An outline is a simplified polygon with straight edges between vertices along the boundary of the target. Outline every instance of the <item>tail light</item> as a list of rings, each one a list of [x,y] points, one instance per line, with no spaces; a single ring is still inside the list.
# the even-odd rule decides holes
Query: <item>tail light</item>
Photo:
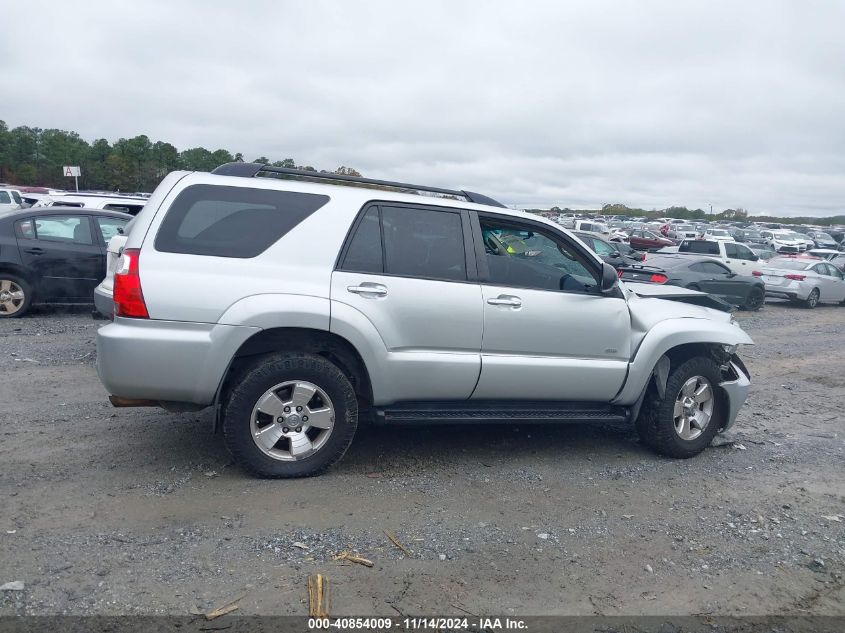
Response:
[[[660,284],[665,283],[668,279],[669,278],[665,275],[655,273],[657,274],[652,274],[650,278],[650,282],[654,283],[658,283]]]
[[[623,274],[623,271],[621,269],[617,269],[617,276],[620,278],[622,278]]]
[[[139,268],[139,259],[140,253],[139,249],[125,249],[122,254],[116,271],[114,275],[113,298],[114,302],[115,316],[121,317],[144,318],[149,318],[140,283]]]
[[[752,272],[752,275],[756,277],[762,277],[763,275],[764,274],[760,271],[756,271],[756,270]]]
[[[784,277],[791,280],[802,281],[807,277],[805,275],[793,274],[788,274]]]

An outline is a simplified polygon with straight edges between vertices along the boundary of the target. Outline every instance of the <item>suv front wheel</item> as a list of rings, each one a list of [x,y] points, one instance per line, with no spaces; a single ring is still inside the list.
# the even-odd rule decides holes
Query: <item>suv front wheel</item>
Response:
[[[716,390],[720,381],[720,369],[716,362],[706,357],[696,357],[683,362],[670,372],[667,382],[665,396],[661,401],[654,392],[648,394],[635,426],[642,440],[659,453],[676,458],[688,458],[697,455],[708,446],[723,425],[725,406]]]
[[[312,476],[323,472],[342,457],[351,442],[357,427],[357,401],[350,381],[337,366],[319,356],[302,353],[287,353],[265,357],[241,373],[225,404],[223,430],[225,443],[239,465],[249,472],[262,477],[283,478]]]

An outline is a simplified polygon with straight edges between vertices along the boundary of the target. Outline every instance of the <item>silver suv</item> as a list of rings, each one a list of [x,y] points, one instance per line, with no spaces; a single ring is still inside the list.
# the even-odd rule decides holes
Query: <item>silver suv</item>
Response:
[[[177,412],[213,407],[229,449],[243,469],[263,477],[294,477],[318,474],[343,456],[361,418],[384,424],[579,421],[630,421],[644,441],[660,453],[680,458],[696,455],[734,421],[750,386],[749,374],[736,354],[737,345],[753,343],[727,313],[701,306],[707,295],[683,289],[620,283],[614,270],[572,235],[544,218],[506,208],[480,194],[233,162],[210,173],[176,172],[167,176],[134,221],[113,276],[114,321],[98,330],[98,373],[116,406],[160,406]]]

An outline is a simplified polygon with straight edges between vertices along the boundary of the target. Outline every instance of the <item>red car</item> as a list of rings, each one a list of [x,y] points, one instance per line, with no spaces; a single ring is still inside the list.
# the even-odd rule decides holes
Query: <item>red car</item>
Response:
[[[669,246],[675,245],[675,242],[670,239],[660,236],[648,230],[637,229],[629,232],[629,243],[632,248],[639,250],[654,250]]]

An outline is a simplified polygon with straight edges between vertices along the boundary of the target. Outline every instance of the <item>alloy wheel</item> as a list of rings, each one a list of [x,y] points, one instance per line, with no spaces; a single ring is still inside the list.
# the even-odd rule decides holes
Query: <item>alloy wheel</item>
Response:
[[[715,403],[713,389],[708,379],[702,376],[693,376],[686,381],[677,395],[673,413],[675,430],[679,437],[685,440],[693,440],[699,437],[707,427],[711,420]]]
[[[8,279],[0,279],[0,314],[7,316],[15,314],[24,306],[26,298],[24,291],[16,282]]]
[[[335,409],[327,393],[316,385],[306,381],[287,381],[268,389],[259,399],[252,412],[250,419],[250,433],[257,447],[265,454],[274,459],[284,461],[297,461],[308,457],[324,446],[332,431],[335,419]]]

